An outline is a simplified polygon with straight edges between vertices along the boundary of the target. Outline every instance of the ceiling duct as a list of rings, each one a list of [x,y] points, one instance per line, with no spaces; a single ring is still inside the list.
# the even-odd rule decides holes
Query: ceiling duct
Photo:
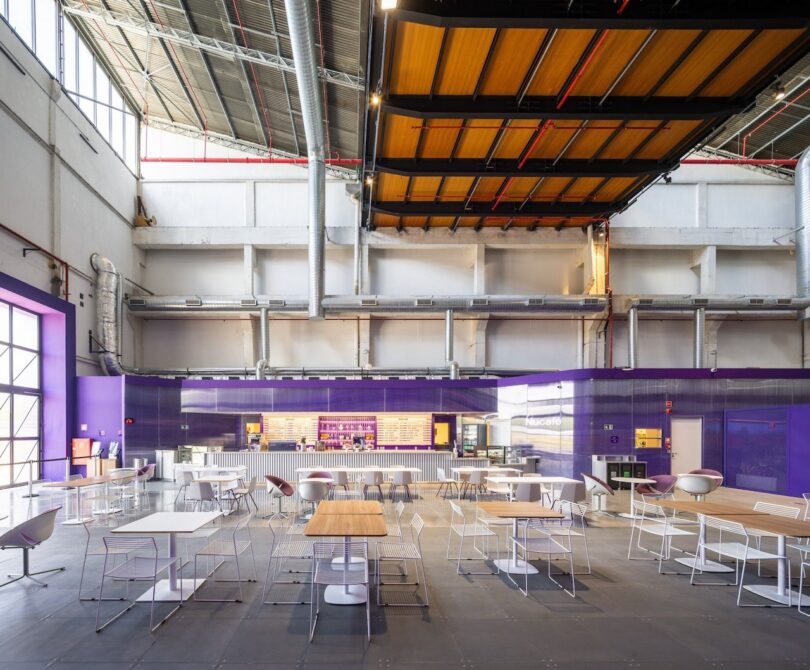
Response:
[[[802,298],[794,298],[790,296],[756,296],[750,297],[740,296],[718,297],[685,297],[647,298],[638,298],[631,301],[629,307],[644,311],[694,311],[701,308],[710,312],[733,311],[796,311],[810,307],[810,296]]]

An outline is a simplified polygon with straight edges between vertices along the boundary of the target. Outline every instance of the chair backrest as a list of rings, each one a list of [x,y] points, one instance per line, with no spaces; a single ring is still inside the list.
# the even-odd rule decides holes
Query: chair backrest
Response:
[[[584,482],[578,482],[576,483],[563,484],[560,490],[559,499],[565,501],[578,502],[586,499],[586,488]]]
[[[294,490],[292,486],[282,478],[272,475],[266,475],[265,478],[267,482],[268,492],[273,493],[271,487],[277,491],[280,495],[288,497],[294,495]]]
[[[472,471],[469,476],[469,483],[473,485],[483,485],[486,480],[487,475],[487,471],[483,469],[477,469]]]
[[[381,471],[377,470],[369,470],[364,473],[364,481],[365,485],[381,485],[383,482],[383,475]]]
[[[741,523],[709,516],[702,514],[697,514],[699,522],[707,527],[713,528],[720,531],[736,534],[745,537],[747,542],[748,536],[747,531]]]
[[[104,536],[103,540],[106,550],[109,554],[110,550],[121,551],[128,553],[140,550],[148,550],[157,554],[157,546],[154,537],[144,537],[138,536],[134,537],[120,536]]]
[[[759,511],[792,519],[798,519],[801,510],[797,507],[783,505],[761,501],[757,501],[752,509],[755,511]]]
[[[332,480],[333,478],[331,473],[326,471],[312,471],[307,474],[307,478],[312,478],[327,479]]]
[[[253,476],[249,482],[248,487],[247,486],[248,493],[252,493],[255,491],[257,484],[257,477]]]
[[[555,509],[569,518],[578,517],[583,521],[588,511],[587,505],[578,502],[566,500],[559,500],[555,502],[557,506]]]
[[[542,500],[542,485],[538,482],[529,482],[525,483],[519,483],[515,489],[514,498],[515,501],[524,502],[536,502]]]
[[[348,485],[349,481],[348,477],[348,473],[344,470],[334,470],[329,472],[333,480],[336,485]]]
[[[412,534],[414,542],[418,545],[420,536],[424,526],[424,522],[421,516],[416,512],[411,519],[411,524]]]
[[[641,500],[635,499],[633,501],[633,510],[634,516],[640,516],[644,520],[650,521],[665,522],[667,518],[666,514],[661,506]]]
[[[679,476],[677,483],[677,488],[687,493],[694,495],[703,495],[711,492],[716,488],[715,484],[715,480],[708,476],[703,474],[690,474]]]
[[[810,519],[810,493],[803,493],[802,495],[805,501],[805,509],[803,519],[806,520]]]
[[[693,470],[687,474],[707,475],[712,477],[712,481],[714,488],[721,486],[723,482],[723,477],[722,473],[716,470],[712,469],[704,468]]]
[[[364,541],[336,542],[317,541],[313,543],[313,559],[319,560],[348,557],[368,560],[368,543]],[[358,564],[359,562],[348,561],[334,564],[334,569],[339,570],[341,566],[345,565],[347,571],[353,571],[353,566]]]
[[[580,473],[584,481],[587,490],[593,495],[614,495],[614,490],[609,484],[591,474]]]
[[[651,477],[648,477],[656,482],[653,487],[656,491],[662,494],[667,494],[673,491],[678,479],[677,475],[663,474],[649,476]]]
[[[54,529],[56,515],[61,508],[60,506],[48,510],[22,522],[11,528],[0,536],[0,547],[8,547],[31,548],[37,546],[51,537]]]
[[[462,522],[466,522],[465,516],[460,506],[456,503],[448,499],[449,505],[450,503],[451,511],[452,515],[457,515],[461,518]],[[451,525],[452,523],[452,517],[451,519]]]
[[[351,500],[355,499],[358,500],[362,499],[362,492],[355,490],[350,490],[334,489],[332,492],[333,499],[338,500]]]
[[[197,481],[196,480],[189,484],[189,485],[187,498],[191,500],[206,501],[211,501],[215,499],[213,488],[211,484],[212,483]]]
[[[298,484],[298,493],[301,498],[302,499],[309,502],[319,502],[327,496],[329,487],[327,483],[319,481],[303,480]]]
[[[394,472],[393,479],[394,484],[401,485],[408,485],[412,484],[412,472],[408,470],[398,470]]]
[[[404,512],[405,507],[404,503],[400,499],[395,506],[396,516],[398,522]]]
[[[440,482],[443,482],[447,480],[447,477],[446,472],[444,468],[437,467],[437,477]],[[810,495],[810,494],[806,494],[806,495]]]
[[[189,485],[194,481],[195,477],[193,472],[187,470],[182,472],[183,485]]]

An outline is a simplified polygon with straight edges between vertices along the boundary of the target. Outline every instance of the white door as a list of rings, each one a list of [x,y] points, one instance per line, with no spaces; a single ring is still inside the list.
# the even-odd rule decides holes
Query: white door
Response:
[[[703,419],[699,417],[693,418],[673,418],[671,420],[671,439],[672,443],[671,454],[672,460],[670,474],[683,474],[702,467],[702,453]]]

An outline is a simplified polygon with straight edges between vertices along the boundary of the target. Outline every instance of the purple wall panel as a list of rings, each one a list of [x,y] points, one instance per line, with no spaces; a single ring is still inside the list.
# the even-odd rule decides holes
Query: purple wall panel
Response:
[[[377,387],[367,388],[361,383],[354,388],[343,388],[329,389],[329,412],[382,412],[385,408],[385,389]]]
[[[430,387],[388,388],[385,392],[385,412],[432,412],[441,408],[441,388],[433,386]]]
[[[273,411],[274,406],[276,389],[270,388],[243,388],[225,384],[216,390],[216,409],[220,412],[264,412]]]
[[[788,413],[789,428],[788,437],[788,495],[799,496],[810,491],[810,459],[808,455],[808,435],[810,435],[810,405],[799,405],[789,408]]]
[[[786,408],[768,408],[753,410],[734,410],[726,412],[725,467],[725,484],[732,487],[772,493],[787,493],[787,452],[788,412]]]
[[[329,411],[329,388],[275,388],[273,394],[273,412],[298,411],[321,412]]]
[[[239,449],[244,448],[241,437],[241,425],[240,416],[228,414],[202,414],[188,413],[183,416],[188,429],[185,433],[182,444],[217,446],[221,445],[227,450]]]
[[[447,412],[463,412],[488,413],[497,411],[497,388],[480,388],[476,389],[468,388],[442,387],[441,392],[441,410]]]
[[[110,441],[119,441],[123,446],[125,439],[123,434],[124,424],[124,377],[77,377],[76,382],[78,402],[76,408],[76,437],[81,437],[100,440],[106,457]],[[64,463],[58,463],[59,468],[58,479],[64,478]],[[73,466],[71,471],[85,473],[85,466]],[[81,428],[86,425],[86,429]]]

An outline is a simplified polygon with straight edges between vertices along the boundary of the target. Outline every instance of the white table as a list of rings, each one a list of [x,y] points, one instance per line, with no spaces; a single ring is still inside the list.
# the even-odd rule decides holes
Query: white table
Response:
[[[145,535],[165,535],[168,539],[168,558],[177,558],[176,535],[193,533],[218,518],[222,513],[218,511],[211,512],[158,512],[117,528],[113,528],[110,532],[114,534]],[[181,601],[181,586],[183,599],[187,599],[204,583],[205,579],[186,579],[178,580],[177,562],[173,562],[169,568],[169,577],[157,582],[155,589],[154,600],[164,602]],[[152,600],[151,588],[137,599],[140,603]]]
[[[637,485],[642,484],[654,485],[657,481],[647,478],[627,477],[619,476],[617,477],[611,477],[611,480],[615,482],[626,483],[630,484],[630,496],[629,513],[620,513],[619,516],[626,518],[634,519],[635,515],[633,509],[633,504],[635,500],[635,490]]]
[[[175,482],[181,478],[179,473],[186,472],[191,472],[197,477],[208,474],[215,475],[221,472],[226,472],[233,473],[239,477],[244,478],[247,474],[247,466],[242,465],[238,466],[225,466],[203,465],[197,465],[190,463],[175,463],[173,473]]]
[[[237,482],[240,478],[238,475],[234,474],[223,475],[217,474],[215,475],[207,475],[199,477],[196,481],[203,483],[209,483],[216,486],[216,496],[221,506],[222,498],[222,490],[221,492],[222,485],[232,482]],[[230,514],[232,510],[227,510],[222,513],[226,515]]]
[[[578,484],[582,481],[560,476],[545,476],[528,474],[521,477],[494,475],[485,478],[495,484],[508,484],[514,493],[514,487],[522,483],[535,483],[546,484],[552,487],[552,491],[555,486],[561,486],[567,484]]]

